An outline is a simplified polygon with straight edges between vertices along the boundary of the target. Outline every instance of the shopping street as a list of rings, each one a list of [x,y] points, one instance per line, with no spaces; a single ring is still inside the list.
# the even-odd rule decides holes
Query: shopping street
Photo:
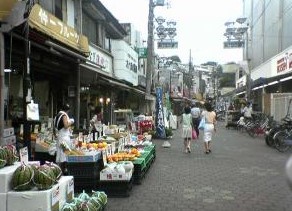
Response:
[[[156,145],[156,159],[142,181],[140,185],[134,185],[130,193],[130,197],[120,198],[109,198],[106,210],[110,211],[139,210],[143,211],[154,210],[168,211],[173,210],[205,210],[232,211],[236,210],[245,211],[255,210],[276,211],[287,211],[292,209],[292,189],[289,188],[286,178],[285,171],[285,164],[291,152],[281,153],[274,149],[265,145],[264,137],[252,138],[245,134],[232,129],[226,130],[223,122],[220,122],[212,147],[212,153],[207,155],[204,152],[202,137],[192,145],[192,151],[189,155],[183,152],[183,147],[179,129],[174,131],[173,139],[169,140],[171,147],[166,149],[162,147],[164,140],[152,140]]]

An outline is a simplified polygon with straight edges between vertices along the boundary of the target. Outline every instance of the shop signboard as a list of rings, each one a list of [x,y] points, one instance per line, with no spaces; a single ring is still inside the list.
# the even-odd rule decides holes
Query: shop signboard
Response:
[[[234,41],[229,40],[231,41],[226,41],[222,44],[224,44],[224,49],[228,49],[239,48],[243,48],[245,44],[245,42],[240,40],[232,40]]]
[[[160,49],[169,49],[178,48],[178,42],[174,41],[170,40],[172,41],[158,41],[157,44],[157,48]]]

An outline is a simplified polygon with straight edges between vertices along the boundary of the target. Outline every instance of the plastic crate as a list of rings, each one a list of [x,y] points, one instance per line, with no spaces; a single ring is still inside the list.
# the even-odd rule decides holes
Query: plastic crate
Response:
[[[75,194],[82,193],[84,189],[84,191],[89,193],[93,190],[97,190],[98,188],[98,178],[79,177],[75,178],[74,176],[74,192]]]
[[[134,171],[132,177],[134,185],[135,184],[141,184],[143,178],[144,178],[146,171],[146,167],[143,167],[142,169],[141,165],[137,164],[134,164]]]
[[[68,163],[67,165],[68,171],[68,175],[71,175],[75,177],[73,178],[79,178],[77,177],[84,178],[90,178],[99,179],[99,174],[101,170],[103,167],[102,161],[100,160],[97,162],[90,162],[72,163]]]
[[[129,180],[131,181],[99,181],[98,188],[100,191],[104,191],[107,195],[109,197],[129,197],[132,189],[133,183],[133,179]]]
[[[55,162],[56,158],[56,156],[53,156],[46,152],[34,152],[34,160],[36,161],[40,161],[40,163],[41,165],[45,163],[46,161],[51,162]]]

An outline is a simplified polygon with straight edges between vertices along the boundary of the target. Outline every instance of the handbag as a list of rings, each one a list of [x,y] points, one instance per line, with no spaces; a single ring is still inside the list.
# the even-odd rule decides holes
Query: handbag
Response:
[[[197,134],[195,129],[192,129],[192,139],[197,139]]]
[[[205,126],[205,117],[201,119],[198,127],[200,130],[204,130]]]
[[[39,105],[34,103],[32,100],[31,103],[27,104],[26,108],[27,116],[27,120],[30,121],[39,121]]]

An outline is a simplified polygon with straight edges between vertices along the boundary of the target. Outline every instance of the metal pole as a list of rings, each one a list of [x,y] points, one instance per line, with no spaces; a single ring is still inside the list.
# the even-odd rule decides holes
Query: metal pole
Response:
[[[169,83],[169,96],[171,99],[171,94],[172,82],[172,78],[171,69],[169,72],[169,78],[170,76]]]
[[[247,57],[249,57],[248,52],[249,39],[248,36],[248,30],[246,33],[246,52],[247,68],[248,68],[246,74],[246,81],[247,95],[246,95],[248,103],[250,101],[251,87],[251,78],[250,63],[250,59]]]
[[[153,0],[149,0],[149,6],[148,25],[148,30],[147,49],[147,60],[146,79],[146,95],[145,97],[147,100],[151,93],[151,90],[152,74],[154,64],[153,63],[154,45],[153,33],[154,23],[153,21],[154,17],[154,5]]]
[[[4,129],[4,101],[5,99],[4,94],[4,90],[5,84],[4,86],[5,81],[4,68],[5,67],[4,64],[5,59],[4,54],[4,36],[0,31],[0,47],[1,45],[0,52],[0,79],[1,83],[0,100],[0,110],[1,108],[0,117],[0,135],[1,139],[3,137]],[[1,142],[0,140],[0,144],[2,144]],[[9,95],[8,98],[9,100]],[[7,109],[9,109],[8,107]],[[7,117],[8,119],[8,116]]]
[[[24,146],[27,147],[28,151],[28,157],[30,161],[32,157],[31,149],[30,124],[27,120],[27,115],[26,110],[27,104],[31,99],[31,93],[28,92],[31,90],[30,67],[30,50],[29,31],[29,25],[27,21],[25,28],[25,69],[23,72],[23,134]]]

